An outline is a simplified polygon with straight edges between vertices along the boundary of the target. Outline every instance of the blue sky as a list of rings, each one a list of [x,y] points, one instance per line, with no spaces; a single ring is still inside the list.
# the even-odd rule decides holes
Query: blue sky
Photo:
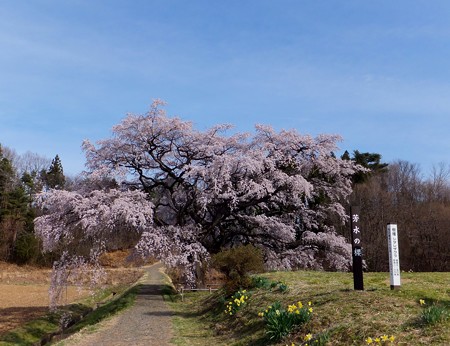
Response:
[[[147,0],[122,1],[104,0],[26,1],[0,0],[0,143],[14,149],[20,154],[30,151],[52,158],[59,153],[66,173],[72,175],[83,171],[85,159],[80,147],[83,139],[97,140],[109,137],[111,128],[128,113],[145,113],[153,98],[161,98],[168,102],[167,113],[192,121],[201,129],[220,123],[233,123],[239,131],[251,131],[256,123],[270,124],[278,129],[294,129],[307,134],[336,133],[344,137],[340,148],[381,153],[386,162],[400,159],[419,164],[426,175],[433,164],[450,161],[450,1],[288,0],[217,1]]]

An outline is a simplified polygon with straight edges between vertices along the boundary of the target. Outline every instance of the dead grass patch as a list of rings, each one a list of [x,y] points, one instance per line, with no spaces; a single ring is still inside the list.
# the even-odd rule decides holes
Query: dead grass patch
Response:
[[[49,298],[48,294],[51,272],[49,268],[39,268],[28,266],[19,266],[0,262],[0,334],[4,333],[20,326],[27,322],[45,315],[49,312]],[[122,285],[130,285],[136,282],[142,276],[143,272],[140,268],[110,268],[105,270],[108,274],[102,284],[107,287],[112,287]],[[69,286],[63,298],[63,304],[69,304],[87,298],[92,293],[89,289]]]

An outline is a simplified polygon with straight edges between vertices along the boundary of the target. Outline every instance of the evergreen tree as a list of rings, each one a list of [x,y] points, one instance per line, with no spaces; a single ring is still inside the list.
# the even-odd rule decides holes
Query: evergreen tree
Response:
[[[17,183],[15,171],[10,161],[5,157],[4,157],[0,146],[0,258],[8,260],[10,258],[18,233],[23,227],[28,203],[23,189]]]
[[[36,188],[34,179],[37,174],[25,172],[20,181],[16,171],[8,158],[4,157],[0,145],[0,260],[17,261],[19,258],[22,263],[28,262],[31,257],[31,253],[38,254],[40,245],[34,234],[34,225],[33,220],[35,216],[34,210],[32,207],[32,194],[36,192]]]
[[[61,189],[63,189],[65,184],[65,178],[61,161],[58,155],[56,155],[51,164],[49,170],[45,172],[44,176],[44,180],[48,188]]]
[[[381,163],[381,154],[375,153],[364,152],[362,153],[357,150],[353,150],[353,157],[350,157],[349,151],[345,151],[341,158],[341,159],[346,160],[350,160],[363,167],[369,169],[369,172],[359,171],[354,174],[352,179],[353,183],[357,184],[366,182],[368,178],[374,174],[378,173],[385,172],[388,165],[387,163]]]
[[[13,188],[14,178],[14,170],[10,162],[7,158],[3,156],[3,151],[0,145],[0,224],[4,218],[7,213],[8,200],[9,194]]]
[[[14,179],[14,171],[13,167],[11,163],[7,158],[3,156],[3,152],[0,144],[0,197],[10,189],[13,183]]]
[[[349,152],[348,153],[347,149],[341,157],[341,159],[346,160],[351,160],[351,158]]]

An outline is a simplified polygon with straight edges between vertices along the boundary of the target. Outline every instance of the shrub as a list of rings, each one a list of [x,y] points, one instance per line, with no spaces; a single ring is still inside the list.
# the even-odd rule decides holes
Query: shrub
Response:
[[[224,274],[226,278],[225,289],[229,292],[233,292],[241,288],[246,288],[250,287],[252,282],[249,274],[260,272],[264,270],[264,265],[263,256],[261,250],[252,245],[246,245],[244,246],[240,246],[233,248],[224,250],[212,256],[212,266]]]

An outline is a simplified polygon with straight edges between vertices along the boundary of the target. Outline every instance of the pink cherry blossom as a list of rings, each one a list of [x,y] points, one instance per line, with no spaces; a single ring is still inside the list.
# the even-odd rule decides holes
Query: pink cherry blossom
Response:
[[[79,258],[74,244],[83,243],[84,258],[91,258],[84,248],[88,239],[98,252],[112,247],[109,243],[138,235],[136,249],[141,255],[159,257],[167,266],[181,266],[186,269],[185,278],[191,284],[195,282],[195,268],[208,260],[210,254],[235,245],[251,243],[263,249],[269,268],[292,269],[304,267],[341,270],[349,268],[351,249],[344,239],[334,234],[334,224],[348,220],[343,204],[352,191],[351,176],[361,168],[349,160],[342,160],[334,155],[341,137],[334,135],[305,136],[294,130],[276,131],[269,126],[257,125],[255,134],[231,132],[231,125],[219,125],[205,131],[196,130],[190,122],[166,116],[163,102],[158,100],[153,103],[149,111],[142,115],[129,115],[113,128],[111,137],[94,143],[85,140],[82,147],[86,154],[87,180],[94,181],[105,179],[120,181],[120,189],[82,189],[73,192],[52,190],[38,196],[38,202],[45,214],[36,219],[37,234],[42,238],[45,250],[66,249],[59,265],[64,267],[63,262],[71,263],[68,257]]]

